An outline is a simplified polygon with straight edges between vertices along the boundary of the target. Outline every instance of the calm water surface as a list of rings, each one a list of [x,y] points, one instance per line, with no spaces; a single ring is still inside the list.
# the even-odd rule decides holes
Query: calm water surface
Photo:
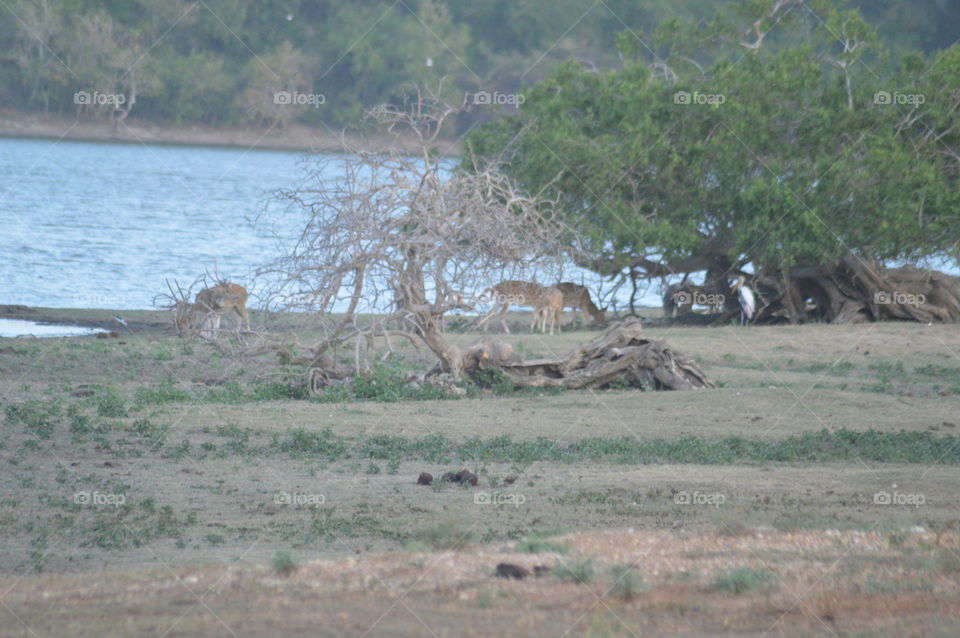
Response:
[[[251,222],[272,190],[296,184],[303,155],[296,153],[186,147],[129,145],[39,140],[0,139],[0,303],[51,307],[150,308],[155,294],[165,291],[165,277],[189,283],[206,269],[235,280],[243,280],[258,266],[277,255],[271,228]]]
[[[155,296],[166,291],[166,278],[188,284],[206,271],[248,286],[254,270],[281,254],[276,236],[289,237],[302,228],[302,218],[285,214],[276,203],[262,222],[253,221],[275,190],[296,186],[302,177],[303,153],[174,146],[157,146],[0,138],[0,303],[63,308],[145,309],[154,307]],[[562,276],[598,290],[601,282],[595,276],[573,267]],[[644,296],[646,303],[660,303],[655,291]],[[259,306],[254,287],[250,305]]]

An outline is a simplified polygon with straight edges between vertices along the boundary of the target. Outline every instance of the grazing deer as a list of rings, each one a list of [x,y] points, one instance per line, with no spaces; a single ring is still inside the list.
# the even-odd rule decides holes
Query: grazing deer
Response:
[[[511,305],[517,306],[538,308],[545,291],[544,287],[536,283],[508,280],[499,283],[481,293],[479,297],[492,299],[494,304],[490,312],[477,322],[477,327],[484,326],[485,331],[487,322],[496,314],[506,334],[510,331],[505,319],[505,315]],[[535,312],[532,328],[538,317]]]
[[[174,307],[177,332],[182,336],[198,328],[203,338],[216,338],[219,329],[222,315],[233,311],[240,317],[243,329],[250,331],[250,321],[246,306],[248,295],[246,288],[237,284],[223,282],[211,287],[199,291],[193,303],[183,300],[177,302]]]
[[[560,289],[556,286],[552,286],[544,289],[543,293],[537,303],[534,314],[534,321],[531,327],[532,331],[538,319],[540,319],[540,329],[542,333],[546,333],[546,325],[549,320],[550,327],[550,334],[554,335],[554,327],[555,325],[558,333],[562,332],[560,318],[564,305],[564,296]]]
[[[573,308],[573,323],[576,323],[576,312],[578,308],[583,312],[585,316],[589,315],[594,322],[602,324],[606,323],[605,314],[605,310],[597,307],[592,300],[589,290],[585,287],[571,282],[560,282],[554,286],[563,294],[563,308]]]

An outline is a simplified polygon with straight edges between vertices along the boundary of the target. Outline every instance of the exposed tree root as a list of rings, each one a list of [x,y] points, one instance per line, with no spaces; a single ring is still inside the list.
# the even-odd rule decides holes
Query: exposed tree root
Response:
[[[960,277],[910,266],[887,268],[869,258],[847,257],[835,265],[795,269],[787,281],[770,277],[757,277],[756,282],[762,302],[757,320],[761,322],[782,319],[796,322],[806,318],[836,323],[854,323],[895,319],[927,323],[954,322],[960,320]]]

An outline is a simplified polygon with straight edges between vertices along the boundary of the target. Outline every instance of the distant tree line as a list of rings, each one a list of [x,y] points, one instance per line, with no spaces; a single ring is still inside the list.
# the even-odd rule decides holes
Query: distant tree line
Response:
[[[335,128],[356,125],[367,106],[401,99],[403,84],[433,82],[445,77],[449,96],[477,91],[513,93],[542,79],[555,64],[573,58],[592,71],[621,68],[624,54],[616,47],[617,34],[628,30],[644,37],[673,18],[708,20],[728,0],[608,0],[594,5],[578,0],[486,0],[479,2],[444,0],[210,0],[7,0],[0,9],[0,105],[20,111],[122,120],[132,118],[159,123],[286,125],[292,122]],[[949,44],[960,21],[960,4],[952,0],[860,0],[865,16],[895,49],[935,50]],[[487,108],[463,116],[457,127],[463,131],[478,118],[491,117],[498,110]],[[276,93],[302,97],[277,102]]]

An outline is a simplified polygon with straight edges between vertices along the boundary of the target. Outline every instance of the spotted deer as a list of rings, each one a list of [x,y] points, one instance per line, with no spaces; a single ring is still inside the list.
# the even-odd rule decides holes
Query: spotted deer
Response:
[[[182,336],[196,330],[205,338],[216,338],[219,330],[222,316],[232,312],[239,316],[242,328],[250,331],[250,321],[246,306],[248,295],[246,288],[237,284],[223,282],[198,292],[194,302],[178,301],[174,306],[176,330]]]

